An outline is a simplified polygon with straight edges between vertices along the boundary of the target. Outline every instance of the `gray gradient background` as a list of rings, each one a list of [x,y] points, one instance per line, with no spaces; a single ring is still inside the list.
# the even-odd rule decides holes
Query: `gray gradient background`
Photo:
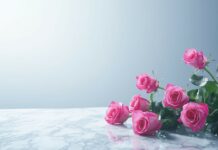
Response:
[[[215,60],[218,56],[218,1],[216,0],[149,0],[14,0],[0,1],[0,108],[54,107],[75,107],[98,106],[107,106],[111,100],[121,101],[128,104],[130,99],[135,94],[140,93],[145,97],[149,96],[144,93],[137,90],[135,86],[135,75],[146,72],[151,74],[154,69],[155,75],[160,81],[162,86],[169,82],[185,87],[187,86],[188,78],[193,73],[193,68],[185,65],[182,60],[182,56],[185,48],[193,47],[204,50],[207,56],[211,54]],[[211,67],[215,69],[215,65]]]

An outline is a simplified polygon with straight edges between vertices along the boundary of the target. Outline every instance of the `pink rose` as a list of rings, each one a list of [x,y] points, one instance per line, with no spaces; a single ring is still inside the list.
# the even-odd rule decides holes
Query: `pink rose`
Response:
[[[105,120],[110,124],[122,124],[128,119],[129,115],[129,111],[128,106],[126,106],[121,103],[112,101],[108,108],[108,109],[106,113]]]
[[[141,74],[143,75],[140,75],[136,77],[137,81],[136,86],[139,90],[146,90],[147,93],[152,93],[150,92],[156,91],[159,86],[159,84],[157,80],[156,80],[152,77],[146,74]]]
[[[204,69],[205,66],[207,62],[207,60],[206,55],[205,57],[202,51],[197,51],[196,49],[192,48],[190,49],[186,49],[186,50],[183,57],[184,58],[184,62],[187,64],[189,64],[193,66],[198,69]]]
[[[152,112],[142,112],[141,110],[137,110],[132,112],[132,119],[133,129],[136,134],[143,135],[154,135],[156,132],[157,131],[161,128],[161,123],[158,119],[158,115]]]
[[[133,96],[132,100],[131,100],[129,108],[130,112],[135,111],[133,110],[137,110],[148,111],[149,109],[150,104],[148,100],[146,99],[145,99],[139,95],[134,95],[136,96]]]
[[[185,126],[192,129],[193,132],[196,132],[200,130],[204,127],[208,114],[208,105],[204,103],[197,103],[192,102],[188,103],[183,106],[183,111],[182,109],[181,115],[179,119],[179,121],[183,123],[184,125]]]
[[[171,84],[168,84],[165,89],[165,94],[163,102],[164,107],[169,107],[175,109],[182,108],[183,105],[187,103],[188,103],[189,99],[189,98],[186,93],[181,87],[175,86]]]

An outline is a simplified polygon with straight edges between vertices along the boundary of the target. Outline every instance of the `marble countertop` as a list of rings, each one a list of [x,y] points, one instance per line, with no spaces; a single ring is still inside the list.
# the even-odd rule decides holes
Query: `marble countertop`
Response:
[[[218,138],[211,135],[197,137],[199,136],[190,136],[172,133],[167,134],[166,139],[164,136],[146,137],[139,136],[134,134],[131,128],[131,118],[122,126],[115,126],[109,125],[103,120],[106,108],[74,108],[70,109],[0,109],[0,150],[93,150],[107,150],[111,149],[122,150],[122,149],[129,150],[180,150],[201,150],[218,150]]]

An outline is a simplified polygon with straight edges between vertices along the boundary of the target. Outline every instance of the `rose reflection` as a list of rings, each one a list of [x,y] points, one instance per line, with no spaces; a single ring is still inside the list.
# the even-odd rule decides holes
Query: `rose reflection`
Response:
[[[119,144],[126,145],[131,145],[130,148],[131,146],[133,150],[163,150],[161,149],[174,150],[176,149],[181,150],[195,150],[199,149],[194,146],[192,146],[184,145],[184,141],[182,141],[186,139],[177,139],[177,136],[169,135],[164,138],[159,136],[148,136],[144,137],[144,136],[135,135],[132,130],[129,129],[132,128],[125,125],[116,125],[118,126],[107,125],[106,127],[108,139],[115,144],[121,145]]]
[[[126,135],[127,133],[125,132],[128,132],[127,127],[128,126],[122,125],[117,125],[115,126],[109,125],[106,126],[107,132],[107,133],[109,140],[113,142],[114,143],[121,143],[129,140],[130,136]]]
[[[134,135],[133,131],[128,128],[127,126],[123,125],[116,126],[108,125],[106,127],[107,131],[108,139],[114,143],[115,144],[131,144],[133,150],[154,150],[159,149],[159,144],[152,145],[154,144],[151,143],[156,143],[153,141],[158,140],[153,137],[144,137],[136,135]]]
[[[131,139],[132,147],[133,145],[133,150],[159,150],[160,148],[160,142],[159,140],[154,138],[155,137],[145,137],[137,135],[134,135]]]

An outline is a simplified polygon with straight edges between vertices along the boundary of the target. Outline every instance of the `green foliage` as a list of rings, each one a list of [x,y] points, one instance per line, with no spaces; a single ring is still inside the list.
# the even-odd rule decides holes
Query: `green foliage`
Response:
[[[178,122],[178,120],[177,122],[179,116],[175,114],[178,113],[174,110],[169,108],[164,108],[160,111],[160,115],[162,122],[162,130],[172,130],[177,128]]]
[[[197,89],[192,89],[187,92],[188,95],[190,99],[190,101],[196,102],[200,102],[207,103],[209,108],[209,114],[207,118],[207,128],[208,126],[210,132],[216,134],[218,134],[218,84],[214,81],[209,81],[205,82],[206,80],[202,77],[192,76],[192,83],[199,86],[199,88]],[[177,128],[179,124],[177,120],[178,120],[180,112],[178,110],[176,111],[172,109],[168,108],[164,108],[160,102],[159,103],[153,104],[153,106],[154,112],[159,113],[162,123],[162,129],[165,130],[170,130],[175,129]]]
[[[161,118],[161,119],[174,118],[176,117],[175,111],[173,109],[165,107],[166,108],[162,108],[159,114]]]
[[[218,121],[214,122],[212,122],[208,124],[206,130],[207,128],[207,131],[217,135],[218,133]]]
[[[215,122],[211,124],[211,128],[210,129],[211,133],[216,134],[218,134],[218,121],[216,122]]]
[[[176,115],[176,111],[172,109],[163,107],[162,102],[154,102],[153,99],[153,94],[151,94],[150,97],[151,102],[150,109],[154,112],[158,114],[159,114],[162,124],[162,128],[160,129],[165,130],[172,130],[177,128],[178,122],[177,123],[178,116]]]
[[[218,121],[218,109],[214,109],[216,110],[213,110],[213,112],[211,112],[207,119],[208,124],[209,123],[213,123],[217,121]]]
[[[208,81],[206,85],[200,88],[199,91],[203,91],[201,92],[200,93],[200,97],[202,97],[203,102],[207,103],[210,109],[210,112],[212,112],[216,109],[218,109],[218,86],[215,81]]]
[[[208,81],[206,85],[204,87],[209,93],[213,93],[213,92],[218,94],[218,84],[214,81]]]
[[[162,102],[160,102],[154,103],[153,101],[153,112],[158,113],[158,115],[163,108]]]
[[[189,79],[192,84],[198,86],[203,86],[207,83],[208,79],[208,78],[205,77],[200,75],[193,74],[190,79]]]
[[[210,131],[215,134],[218,134],[218,84],[214,81],[207,81],[207,83],[203,86],[198,89],[194,89],[187,92],[190,99],[190,101],[201,102],[207,103],[209,107],[209,114],[207,118],[207,120],[209,131]]]
[[[172,109],[164,107],[166,108],[164,108],[161,102],[157,102],[157,104],[156,102],[154,106],[153,104],[153,112],[155,112],[159,114],[160,116],[160,117],[162,124],[162,128],[160,129],[165,130],[172,130],[177,128],[178,122],[177,120],[179,116],[177,115],[177,111],[176,111]]]
[[[201,102],[212,103],[214,105],[216,103],[218,94],[218,86],[215,81],[208,81],[206,84],[198,89],[193,89],[187,92],[188,95],[191,101]]]
[[[161,130],[172,130],[176,129],[178,124],[177,121],[178,120],[173,119],[169,118],[171,119],[163,119],[162,122],[162,126]]]
[[[194,89],[187,92],[187,93],[190,99],[190,101],[197,101],[197,97],[198,89]]]
[[[208,104],[209,110],[209,114],[207,118],[206,127],[207,131],[209,131],[214,134],[218,134],[218,85],[216,81],[217,80],[212,81],[208,81],[208,78],[194,74],[190,79],[191,83],[198,87],[198,88],[187,91],[187,95],[189,96],[190,101],[195,102],[200,102]],[[154,96],[154,93],[150,94],[151,103],[150,110],[156,113],[159,114],[161,122],[162,122],[162,126],[161,130],[172,130],[177,129],[181,125],[178,121],[178,120],[181,110],[174,110],[170,108],[164,107],[163,108],[162,102],[156,102],[153,100]]]

